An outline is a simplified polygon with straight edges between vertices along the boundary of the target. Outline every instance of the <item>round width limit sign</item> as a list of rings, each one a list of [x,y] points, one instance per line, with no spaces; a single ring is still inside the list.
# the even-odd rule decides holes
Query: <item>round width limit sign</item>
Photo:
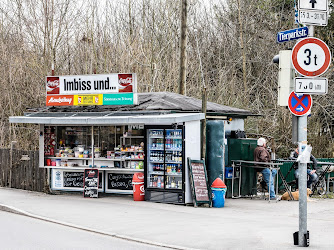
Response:
[[[311,77],[315,77],[320,75],[327,71],[328,67],[330,66],[331,58],[331,54],[329,49],[327,45],[320,39],[311,37],[312,38],[305,38],[299,41],[294,47],[292,51],[292,63],[294,67],[297,72],[304,76]]]

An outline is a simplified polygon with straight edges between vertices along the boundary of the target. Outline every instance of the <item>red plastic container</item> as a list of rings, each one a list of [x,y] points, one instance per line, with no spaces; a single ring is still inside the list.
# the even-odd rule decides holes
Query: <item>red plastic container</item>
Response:
[[[132,182],[133,188],[133,197],[134,201],[144,201],[145,199],[144,181],[144,174],[142,173],[135,173],[133,176]]]
[[[214,182],[212,183],[211,187],[214,188],[226,188],[226,187],[225,183],[219,178],[216,178]]]

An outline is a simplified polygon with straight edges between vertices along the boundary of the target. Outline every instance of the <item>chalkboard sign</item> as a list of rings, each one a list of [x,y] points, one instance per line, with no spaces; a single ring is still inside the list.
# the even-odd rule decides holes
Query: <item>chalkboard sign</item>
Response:
[[[133,190],[132,183],[133,174],[114,173],[107,173],[107,189],[111,189],[128,190]]]
[[[99,177],[99,173],[98,169],[85,169],[84,172],[84,197],[94,198],[98,198],[98,189]]]
[[[208,183],[206,169],[204,161],[196,160],[192,160],[188,157],[188,168],[189,168],[193,197],[195,207],[199,204],[208,203],[211,207],[211,201],[209,191],[207,184]]]
[[[63,187],[78,188],[83,188],[83,179],[84,173],[82,172],[65,172],[64,170],[63,175]]]
[[[80,172],[64,171],[63,174],[63,187],[70,188],[83,188],[84,186],[83,179],[84,181],[84,172]],[[99,176],[98,188],[102,189],[102,171],[101,173],[100,171]]]

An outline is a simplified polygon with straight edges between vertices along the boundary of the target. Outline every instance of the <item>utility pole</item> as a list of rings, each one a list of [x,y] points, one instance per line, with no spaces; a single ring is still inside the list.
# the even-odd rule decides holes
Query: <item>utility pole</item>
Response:
[[[186,94],[186,54],[187,34],[187,0],[181,0],[181,30],[180,51],[180,66],[179,87],[179,94],[184,95]]]
[[[298,186],[299,190],[299,231],[298,235],[299,241],[298,240],[299,246],[303,246],[307,245],[305,241],[307,239],[303,236],[307,234],[307,163],[303,163],[299,162],[298,164],[299,174]],[[298,117],[298,132],[299,152],[299,156],[302,152],[301,144],[307,145],[307,115]],[[314,36],[314,26],[309,26],[309,36],[312,37]]]

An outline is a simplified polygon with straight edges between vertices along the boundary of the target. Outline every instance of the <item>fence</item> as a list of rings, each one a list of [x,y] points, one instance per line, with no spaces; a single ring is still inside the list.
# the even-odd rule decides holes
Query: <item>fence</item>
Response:
[[[292,161],[290,162],[283,162],[283,166],[280,167],[280,169],[283,175],[288,183],[293,181],[295,178],[294,174],[295,170],[293,169],[291,169],[291,166],[292,166],[294,162]],[[317,158],[317,161],[322,162],[334,162],[334,158]],[[280,189],[284,189],[283,185],[280,179],[279,180],[279,185]],[[334,177],[334,172],[329,173],[330,177]],[[280,162],[278,159],[277,162]],[[290,170],[290,173],[289,172]]]
[[[0,149],[0,187],[8,187],[27,190],[33,191],[44,192],[48,190],[45,188],[47,185],[47,170],[39,168],[39,152],[37,151],[12,150],[12,158],[10,149]],[[27,155],[29,158],[22,158],[23,155]]]

